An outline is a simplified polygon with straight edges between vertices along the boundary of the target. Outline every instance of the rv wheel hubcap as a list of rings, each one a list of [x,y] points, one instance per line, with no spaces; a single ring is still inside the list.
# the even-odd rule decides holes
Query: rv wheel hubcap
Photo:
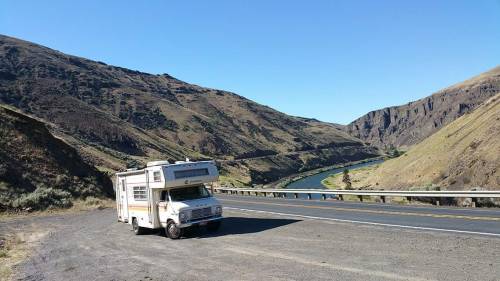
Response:
[[[174,224],[170,224],[169,228],[168,230],[171,235],[172,236],[174,237],[178,235],[179,230],[178,229]]]

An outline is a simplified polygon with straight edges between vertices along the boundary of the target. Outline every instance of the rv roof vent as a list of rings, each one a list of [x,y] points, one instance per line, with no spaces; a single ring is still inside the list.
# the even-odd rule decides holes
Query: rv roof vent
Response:
[[[155,161],[149,162],[147,163],[147,167],[156,166],[162,165],[166,165],[170,164],[169,161],[163,160],[159,160],[161,161]]]
[[[175,164],[180,164],[184,163],[191,162],[189,158],[186,157],[185,161],[175,161]]]

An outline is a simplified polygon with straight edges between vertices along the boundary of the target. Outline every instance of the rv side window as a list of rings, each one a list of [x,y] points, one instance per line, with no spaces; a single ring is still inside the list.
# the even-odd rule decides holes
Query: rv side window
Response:
[[[134,186],[133,188],[133,192],[134,200],[139,200],[137,201],[145,200],[147,199],[147,195],[146,188],[145,186]]]
[[[174,171],[174,173],[175,179],[179,179],[193,177],[204,176],[209,175],[209,172],[207,168],[204,168],[200,169],[196,169],[184,170]]]
[[[161,180],[161,176],[160,171],[154,171],[153,174],[154,182],[160,182]]]

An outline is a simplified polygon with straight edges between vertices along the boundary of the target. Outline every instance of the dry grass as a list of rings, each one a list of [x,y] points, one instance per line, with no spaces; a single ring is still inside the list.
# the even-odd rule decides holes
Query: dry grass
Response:
[[[374,165],[351,170],[349,170],[349,175],[351,179],[353,189],[354,188],[364,188],[368,187],[359,185],[366,180],[365,179],[373,173],[381,165]],[[343,173],[336,173],[338,174],[333,174],[323,180],[322,184],[328,188],[333,189],[344,189],[345,185],[342,181],[343,177]]]
[[[14,266],[20,262],[25,258],[27,254],[25,242],[20,236],[16,235],[10,235],[8,236],[0,237],[0,280],[3,281],[10,280],[12,274],[12,270]]]
[[[410,187],[430,187],[439,186],[449,189],[459,189],[477,187],[482,187],[490,189],[500,189],[500,160],[498,156],[500,151],[500,94],[498,94],[469,114],[466,114],[443,128],[422,142],[414,146],[400,157],[386,161],[374,170],[352,171],[353,188],[367,187],[378,189],[406,189]],[[339,181],[331,179],[328,181],[334,184]]]
[[[23,217],[44,216],[49,216],[53,215],[74,213],[92,210],[110,208],[115,208],[116,204],[115,200],[109,199],[104,199],[92,197],[88,197],[84,200],[77,200],[73,201],[73,206],[69,208],[53,208],[41,211],[37,211],[29,212],[25,211],[13,212],[0,212],[0,222],[9,220],[18,219]]]
[[[13,268],[27,258],[29,254],[31,249],[36,241],[38,241],[47,234],[46,232],[26,231],[20,231],[15,233],[3,234],[0,238],[0,281],[4,281],[11,280],[13,272]]]

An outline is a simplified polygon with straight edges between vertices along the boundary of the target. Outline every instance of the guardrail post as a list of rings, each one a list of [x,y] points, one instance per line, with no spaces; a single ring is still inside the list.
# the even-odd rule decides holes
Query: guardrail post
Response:
[[[386,197],[385,196],[381,196],[381,199],[382,203],[386,203]]]
[[[343,195],[341,194],[339,194],[339,199],[342,201],[344,201]]]
[[[251,194],[250,190],[249,192],[248,190],[248,196],[252,195]]]
[[[440,206],[440,200],[436,200],[436,206]]]
[[[476,207],[477,199],[478,198],[472,198],[471,207],[474,208]]]
[[[362,195],[358,195],[358,197],[361,203],[362,201],[363,203],[363,199]]]
[[[307,195],[309,200],[313,199],[312,198],[311,194],[309,192]]]
[[[294,198],[297,199],[298,199],[298,193],[294,193]]]
[[[407,196],[406,198],[409,203],[412,201],[412,197],[411,196]]]
[[[325,200],[326,200],[326,194],[322,194],[322,199]]]

